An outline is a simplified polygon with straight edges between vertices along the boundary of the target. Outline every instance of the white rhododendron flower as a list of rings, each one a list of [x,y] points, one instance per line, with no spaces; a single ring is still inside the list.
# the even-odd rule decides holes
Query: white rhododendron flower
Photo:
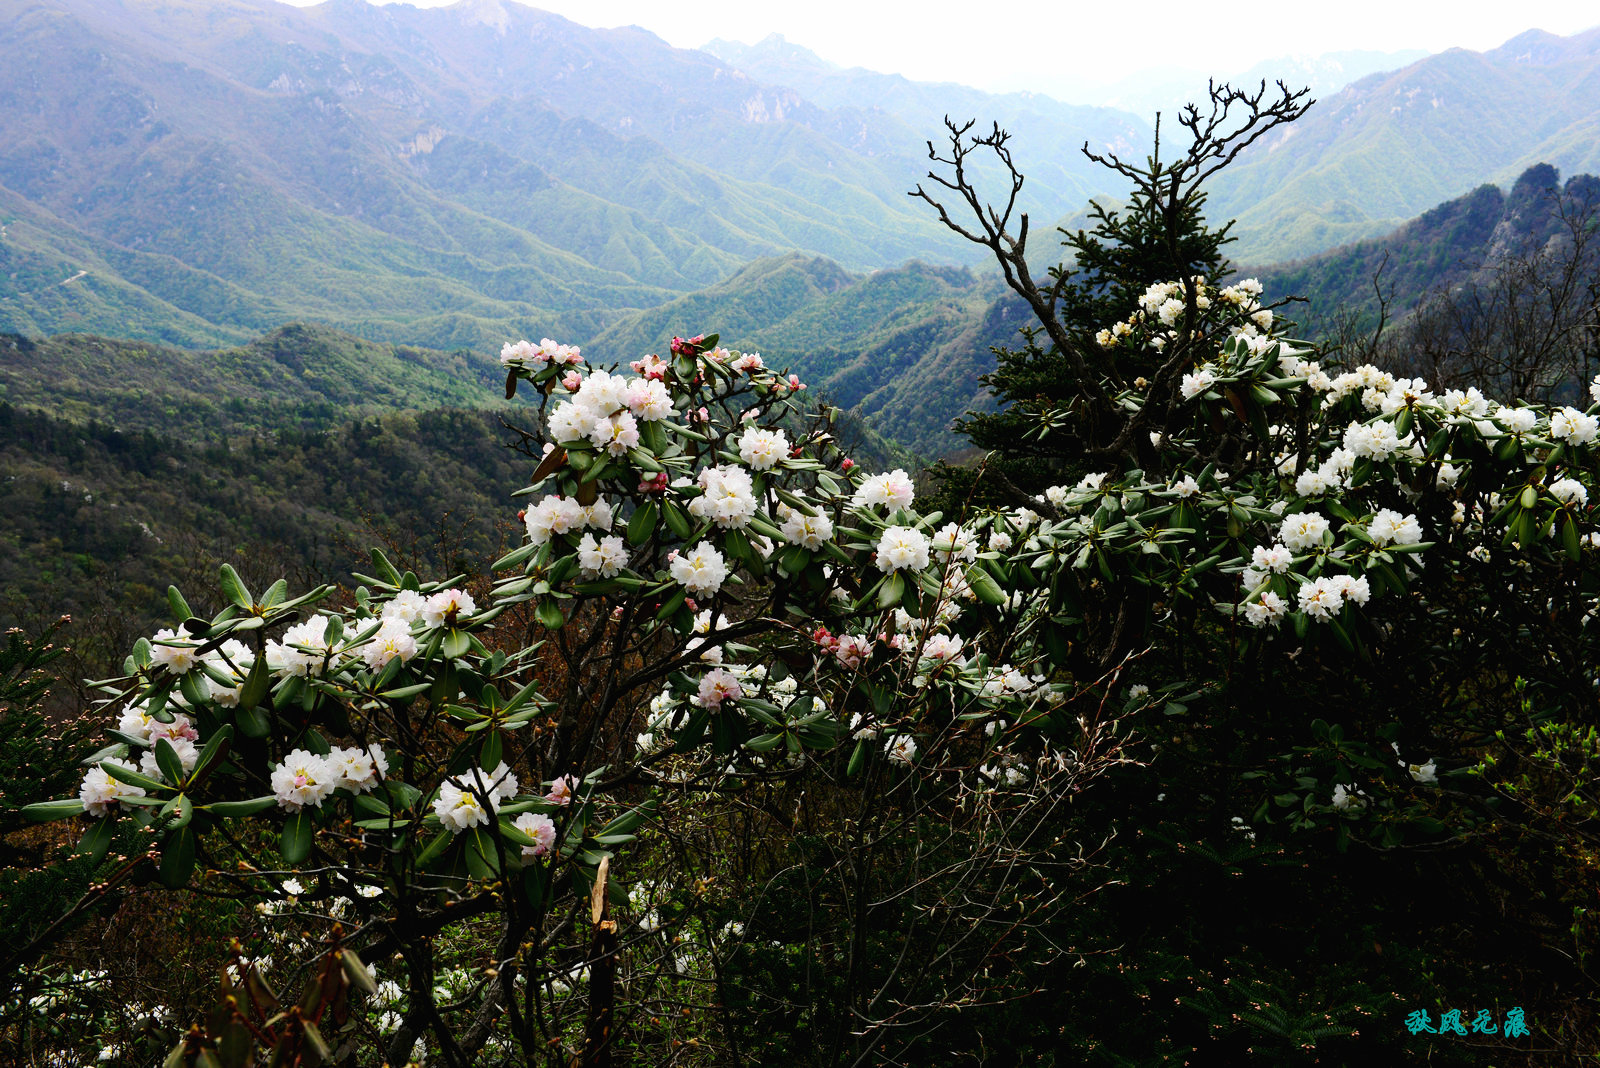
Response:
[[[513,823],[514,827],[535,841],[535,845],[522,847],[522,856],[527,857],[544,856],[555,846],[556,828],[553,820],[547,814],[527,812],[520,814]]]
[[[738,699],[743,696],[743,689],[737,676],[723,668],[716,668],[703,677],[699,684],[695,703],[705,708],[714,710],[719,709],[724,701]]]
[[[305,806],[320,807],[323,801],[338,785],[339,777],[325,758],[302,749],[296,749],[288,754],[272,773],[271,782],[274,794],[280,807],[291,812],[298,812]]]
[[[964,563],[971,563],[977,559],[979,549],[976,537],[970,532],[953,523],[948,523],[939,530],[930,541],[930,548],[939,554],[939,559],[946,560],[952,557]]]
[[[1508,430],[1514,433],[1526,433],[1535,429],[1539,421],[1538,413],[1530,408],[1513,408],[1502,406],[1495,411],[1493,418]]]
[[[741,459],[754,470],[768,470],[787,457],[791,446],[782,430],[763,430],[748,426],[739,441],[738,448]]]
[[[1279,539],[1291,551],[1300,552],[1320,546],[1324,536],[1330,529],[1329,521],[1324,517],[1315,513],[1294,513],[1283,518],[1279,531]]]
[[[474,614],[476,610],[475,602],[468,592],[457,589],[447,589],[436,592],[427,599],[421,618],[429,627],[454,626],[461,620]]]
[[[692,594],[716,594],[729,574],[723,555],[715,547],[701,542],[691,550],[679,552],[669,565],[669,571],[672,578]]]
[[[358,793],[371,791],[388,772],[388,760],[381,746],[373,745],[368,749],[353,747],[333,747],[326,759],[328,767],[337,780],[334,786]]]
[[[911,766],[915,759],[918,749],[914,738],[909,735],[896,735],[886,741],[884,750],[890,762],[906,766]]]
[[[1365,793],[1353,785],[1335,784],[1332,799],[1332,807],[1338,810],[1359,810],[1366,806]]]
[[[780,532],[786,540],[809,550],[818,550],[833,537],[834,530],[833,521],[819,510],[816,515],[807,516],[785,505],[778,511],[781,518]]]
[[[1371,592],[1369,581],[1365,576],[1353,576],[1346,574],[1331,576],[1327,579],[1345,601],[1358,605],[1364,605],[1370,600]]]
[[[1288,571],[1292,563],[1292,554],[1281,543],[1270,546],[1256,546],[1252,551],[1252,567],[1258,571],[1282,574]]]
[[[104,817],[109,813],[110,807],[125,798],[145,796],[145,789],[127,784],[115,779],[104,769],[104,765],[110,764],[130,772],[138,770],[130,762],[117,758],[106,758],[86,772],[80,786],[79,798],[88,814],[98,817]]]
[[[326,635],[328,616],[317,615],[284,631],[282,643],[268,641],[266,653],[269,667],[277,674],[282,676],[320,674],[326,665],[330,650]]]
[[[150,657],[152,663],[165,669],[170,675],[186,674],[198,664],[197,643],[171,629],[163,629],[158,631],[150,641]]]
[[[1564,406],[1550,414],[1550,433],[1552,438],[1574,445],[1581,445],[1593,442],[1600,433],[1600,420],[1577,409]]]
[[[746,527],[757,510],[757,503],[753,495],[753,483],[750,473],[737,465],[720,465],[702,470],[696,481],[704,492],[689,502],[688,511],[697,518],[708,519],[725,529]]]
[[[1403,515],[1391,509],[1380,509],[1368,525],[1368,534],[1377,546],[1385,546],[1390,544],[1407,545],[1420,543],[1422,539],[1422,531],[1416,515]]]
[[[426,600],[418,591],[403,589],[396,593],[383,607],[381,615],[384,619],[394,619],[409,623],[421,618],[426,605]]]
[[[636,378],[629,381],[625,399],[630,412],[637,420],[644,422],[660,421],[674,412],[672,400],[663,382],[646,378]]]
[[[580,566],[586,577],[611,578],[627,565],[628,551],[622,537],[609,535],[597,542],[592,533],[585,533],[577,548]]]
[[[418,648],[411,631],[410,624],[396,617],[382,619],[378,630],[361,649],[362,657],[370,670],[380,670],[397,657],[402,663],[407,662],[416,655]]]
[[[1182,378],[1180,386],[1182,395],[1185,400],[1190,400],[1210,389],[1215,384],[1216,376],[1214,372],[1208,368],[1202,367],[1191,373],[1185,374]]]
[[[1435,760],[1431,758],[1424,764],[1402,764],[1415,782],[1425,785],[1437,785],[1436,768]]]
[[[562,806],[569,806],[572,802],[580,782],[575,776],[568,775],[553,780],[550,790],[544,795],[547,801]]]
[[[1341,589],[1341,585],[1329,577],[1325,576],[1302,585],[1298,592],[1299,610],[1312,618],[1319,619],[1327,619],[1337,614],[1343,607],[1344,599]]]
[[[896,469],[891,472],[870,477],[856,490],[851,502],[853,508],[885,507],[891,510],[910,507],[914,498],[914,489],[911,479],[903,469]]]
[[[1572,504],[1583,505],[1587,503],[1588,496],[1587,491],[1581,482],[1570,478],[1564,478],[1550,484],[1549,491],[1553,497],[1565,504]]]
[[[882,535],[876,548],[876,562],[879,569],[886,572],[902,569],[921,570],[928,566],[930,546],[928,538],[916,529],[908,527],[889,527]]]
[[[1266,591],[1256,600],[1245,605],[1245,614],[1247,622],[1254,626],[1261,627],[1270,625],[1275,627],[1281,622],[1288,610],[1288,603],[1275,592]]]
[[[433,810],[443,827],[454,834],[458,834],[475,826],[488,825],[493,817],[493,796],[489,794],[489,800],[469,789],[465,789],[454,780],[448,780],[440,784],[438,793],[433,804]]]
[[[1392,423],[1383,419],[1371,424],[1353,424],[1346,428],[1343,438],[1343,446],[1356,456],[1382,460],[1391,459],[1402,447]]]

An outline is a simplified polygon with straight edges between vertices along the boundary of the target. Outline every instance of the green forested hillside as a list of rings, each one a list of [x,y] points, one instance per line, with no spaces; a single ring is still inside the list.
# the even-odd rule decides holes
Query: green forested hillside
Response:
[[[533,462],[509,446],[517,436],[505,427],[532,418],[524,406],[503,401],[503,375],[496,360],[465,350],[450,352],[370,342],[327,328],[293,323],[238,347],[203,352],[79,334],[35,340],[0,333],[0,625],[38,626],[68,612],[79,621],[68,636],[89,659],[124,647],[164,617],[166,585],[174,581],[203,599],[221,559],[264,582],[291,570],[299,583],[348,582],[371,544],[387,545],[398,562],[438,573],[478,569],[498,555],[507,532],[515,535],[518,501],[509,494],[528,480]],[[878,466],[905,466],[912,461],[869,427],[845,417],[837,430],[863,460]]]
[[[592,347],[607,357],[628,358],[655,349],[666,336],[700,331],[715,323],[730,346],[761,351],[770,365],[791,367],[832,402],[859,417],[873,429],[931,460],[961,447],[948,428],[966,409],[988,403],[978,378],[994,365],[989,346],[1011,342],[1022,319],[996,278],[975,275],[968,270],[919,264],[852,277],[828,261],[794,255],[755,263],[719,285],[622,320],[596,337]]]
[[[1217,218],[1237,218],[1235,257],[1257,263],[1290,259],[1389,231],[1440,202],[1465,194],[1487,181],[1508,185],[1529,166],[1545,161],[1567,172],[1600,170],[1600,140],[1594,136],[1600,104],[1600,27],[1564,39],[1533,29],[1486,53],[1452,49],[1393,72],[1372,75],[1319,102],[1305,118],[1257,143],[1217,181],[1208,209]]]
[[[1352,316],[1357,323],[1370,327],[1377,322],[1381,287],[1390,321],[1402,320],[1427,296],[1452,290],[1509,257],[1526,256],[1547,248],[1556,252],[1567,235],[1564,214],[1577,221],[1583,212],[1600,208],[1600,179],[1588,174],[1573,175],[1564,184],[1553,166],[1541,163],[1524,171],[1505,193],[1496,185],[1484,185],[1463,196],[1437,206],[1389,234],[1335,249],[1317,256],[1277,265],[1244,268],[1242,273],[1259,275],[1275,294],[1303,296],[1308,304],[1289,313],[1315,328],[1339,316]]]

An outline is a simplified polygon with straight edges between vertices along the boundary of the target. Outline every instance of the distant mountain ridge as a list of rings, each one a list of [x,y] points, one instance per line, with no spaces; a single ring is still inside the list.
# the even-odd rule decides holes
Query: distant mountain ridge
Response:
[[[1236,218],[1237,258],[1259,263],[1291,259],[1386,232],[1439,203],[1464,194],[1486,181],[1507,185],[1530,166],[1544,161],[1568,173],[1600,171],[1600,27],[1565,38],[1534,29],[1482,54],[1454,48],[1392,72],[1374,74],[1319,102],[1306,117],[1260,141],[1216,181],[1207,211],[1215,218]]]
[[[792,89],[763,84],[701,52],[678,50],[640,29],[593,30],[520,4],[482,0],[423,10],[339,0],[304,9],[257,0],[0,0],[0,50],[10,58],[0,114],[0,328],[28,331],[101,330],[203,345],[234,342],[290,318],[315,318],[372,336],[441,346],[490,345],[511,334],[556,333],[582,341],[626,310],[651,306],[724,278],[751,260],[800,248],[860,271],[920,257],[957,262],[975,255],[904,195],[923,168],[921,131],[876,108],[817,105]],[[1136,121],[1088,109],[1083,137],[1140,140]],[[1042,209],[1058,215],[1087,196],[1088,186],[1065,179]]]

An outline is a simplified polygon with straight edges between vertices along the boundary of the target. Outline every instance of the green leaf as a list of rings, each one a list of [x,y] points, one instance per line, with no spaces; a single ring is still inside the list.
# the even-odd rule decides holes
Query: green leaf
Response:
[[[1007,599],[1006,594],[986,569],[975,566],[968,569],[967,579],[975,595],[984,603],[996,607],[1004,605]]]
[[[197,670],[189,670],[178,677],[178,688],[191,708],[200,708],[210,703],[210,691],[202,672]]]
[[[235,720],[240,730],[246,737],[258,739],[266,736],[270,730],[270,722],[265,714],[258,707],[246,707],[242,702],[236,712]]]
[[[371,548],[371,557],[374,568],[381,579],[388,585],[395,587],[399,587],[403,581],[401,575],[380,549]]]
[[[230,601],[237,606],[248,610],[253,608],[254,604],[247,588],[231,565],[225,563],[220,566],[220,585],[223,595]]]
[[[287,866],[294,867],[304,862],[311,855],[314,829],[311,817],[303,807],[290,815],[285,822],[280,841],[282,859]]]
[[[846,775],[852,777],[858,774],[865,760],[867,745],[865,738],[857,741],[847,766]]]
[[[535,613],[537,621],[544,627],[550,630],[560,629],[566,623],[566,618],[557,599],[553,597],[546,597],[540,601]]]
[[[260,604],[265,609],[273,608],[283,603],[287,597],[288,586],[286,580],[280,578],[273,583],[263,595]]]
[[[499,731],[489,730],[481,744],[479,758],[481,767],[491,771],[501,762],[503,745]]]
[[[75,854],[87,856],[92,864],[98,865],[105,857],[116,836],[115,825],[110,818],[94,820],[75,848]]]
[[[168,601],[175,619],[185,620],[193,616],[194,614],[178,589],[175,585],[169,585],[167,592]]]
[[[672,533],[681,540],[687,541],[691,535],[692,529],[686,516],[675,504],[666,500],[662,505],[662,513]]]
[[[23,807],[20,811],[23,816],[36,822],[46,822],[80,815],[85,812],[83,804],[79,799],[74,798],[33,803]]]
[[[377,994],[377,985],[371,973],[355,952],[347,948],[341,948],[338,953],[339,961],[351,984],[369,996]]]
[[[111,777],[129,785],[137,786],[148,791],[164,791],[169,788],[164,783],[119,765],[107,762],[99,765]]]
[[[168,888],[178,888],[187,884],[195,868],[197,833],[192,827],[183,826],[174,834],[169,834],[163,843],[161,860],[158,871],[160,882]]]
[[[441,830],[418,855],[415,862],[417,868],[424,868],[443,852],[450,844],[452,840],[452,833],[446,830]]]
[[[441,649],[444,656],[453,659],[464,656],[472,649],[472,642],[470,637],[466,632],[451,628],[445,633]]]
[[[266,656],[262,654],[257,654],[241,688],[238,707],[241,712],[255,709],[267,695],[271,685],[271,677]]]
[[[186,777],[183,771],[181,761],[169,740],[165,738],[158,738],[155,748],[156,762],[167,782],[175,786],[184,782]]]
[[[194,811],[194,806],[191,800],[184,794],[180,794],[165,805],[161,810],[160,815],[170,817],[168,829],[177,829],[187,826],[191,819]]]
[[[247,800],[214,802],[201,807],[212,814],[224,817],[239,817],[253,815],[270,809],[276,806],[277,800],[275,796],[266,796]]]
[[[654,501],[647,501],[638,507],[628,524],[626,536],[629,544],[636,546],[644,544],[655,530],[657,519],[657,507]]]
[[[886,609],[896,606],[901,600],[905,591],[905,585],[904,580],[900,572],[896,570],[889,573],[879,586],[876,602],[878,608]]]

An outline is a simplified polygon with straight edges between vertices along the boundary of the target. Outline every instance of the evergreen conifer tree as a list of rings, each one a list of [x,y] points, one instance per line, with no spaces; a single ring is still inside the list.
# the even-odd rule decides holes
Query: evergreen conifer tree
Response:
[[[929,171],[929,181],[958,197],[977,224],[955,219],[940,200],[921,185],[912,194],[934,206],[946,227],[993,252],[1007,284],[1033,315],[1020,348],[996,348],[997,368],[983,379],[999,403],[998,411],[969,413],[956,427],[989,456],[978,469],[941,466],[938,471],[947,508],[977,502],[1017,504],[1084,467],[1124,469],[1156,462],[1159,438],[1182,375],[1197,361],[1196,351],[1216,340],[1187,328],[1197,322],[1194,278],[1223,278],[1232,270],[1223,252],[1232,223],[1214,229],[1204,221],[1205,182],[1271,129],[1297,119],[1310,105],[1306,90],[1292,91],[1280,82],[1273,100],[1264,82],[1254,93],[1212,84],[1208,109],[1188,104],[1177,118],[1192,143],[1173,159],[1163,159],[1158,114],[1154,149],[1141,164],[1128,164],[1114,154],[1083,153],[1127,180],[1132,188],[1125,206],[1091,205],[1092,227],[1064,233],[1065,261],[1036,282],[1027,260],[1028,215],[1014,212],[1024,179],[1012,163],[1007,132],[996,126],[986,135],[971,135],[973,124],[947,121],[948,155],[929,142],[929,156],[944,172]],[[1158,358],[1116,350],[1101,332],[1127,314],[1151,284],[1183,282],[1185,310],[1178,320],[1178,339]],[[1011,189],[1003,210],[981,200],[970,176],[975,154],[993,154],[1009,177]],[[1138,389],[1143,401],[1133,413],[1119,398]],[[1017,214],[1017,233],[1009,232],[1013,214]]]

